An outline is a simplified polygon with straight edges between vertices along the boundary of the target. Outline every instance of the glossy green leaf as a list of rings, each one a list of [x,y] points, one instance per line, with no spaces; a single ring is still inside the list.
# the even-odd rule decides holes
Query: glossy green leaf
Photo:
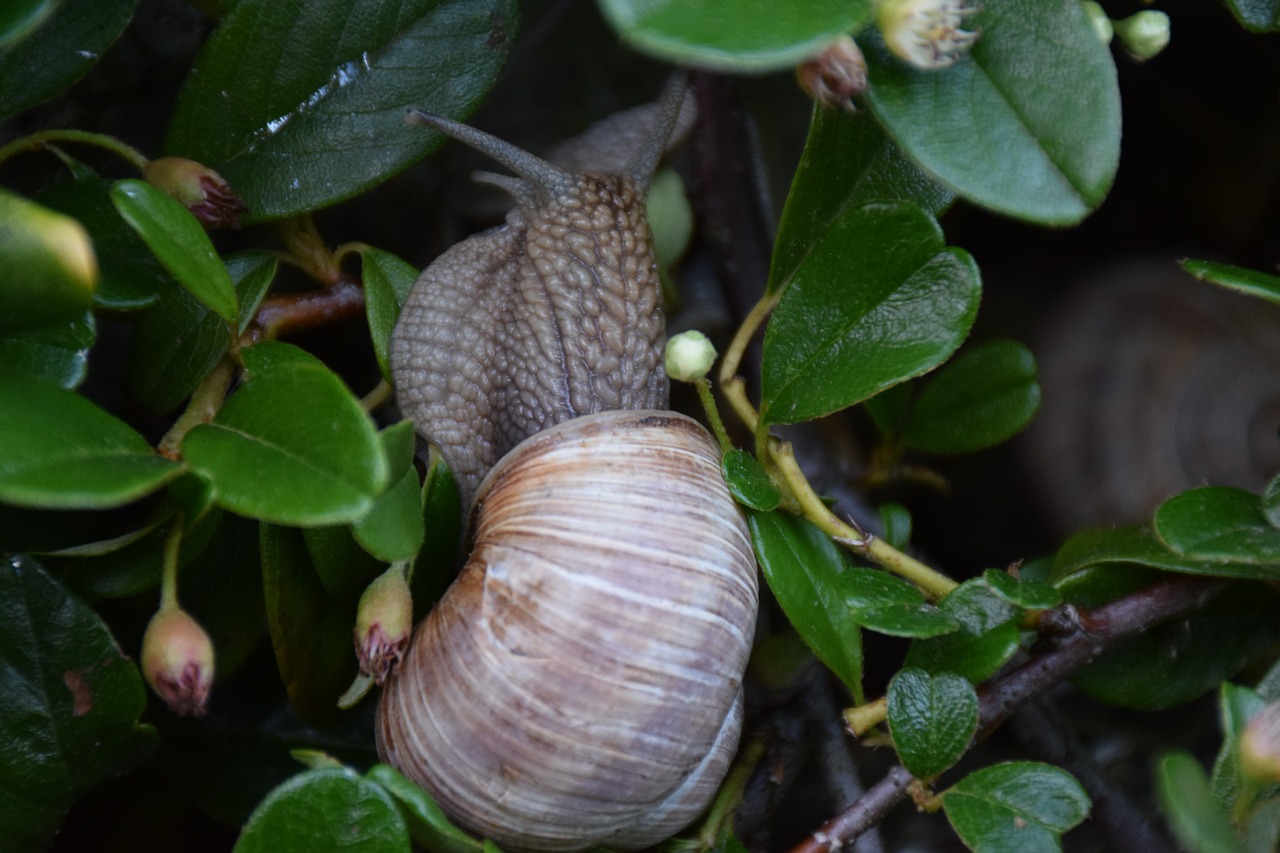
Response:
[[[70,217],[0,188],[0,191],[0,256],[5,272],[0,278],[0,334],[19,332],[77,320],[90,308],[98,279],[98,268],[88,233],[79,222]]]
[[[0,46],[6,45],[22,38],[38,26],[52,11],[56,4],[55,0],[12,0],[7,6],[0,10]]]
[[[1157,510],[1154,517],[1155,530],[1160,539],[1175,552],[1193,559],[1270,565],[1270,578],[1280,580],[1280,531],[1270,523],[1263,511],[1259,496],[1242,489],[1227,487],[1204,487],[1184,492],[1165,501]]]
[[[80,319],[0,336],[0,370],[22,373],[70,389],[77,388],[87,375],[89,351],[96,338],[96,325],[93,312],[86,312]]]
[[[1239,794],[1252,786],[1242,785],[1239,760],[1239,743],[1240,735],[1251,718],[1265,707],[1266,701],[1252,689],[1225,682],[1219,688],[1219,715],[1223,737],[1222,744],[1215,759],[1210,780],[1210,786],[1214,797],[1230,809],[1234,808]]]
[[[1155,770],[1156,787],[1166,819],[1183,848],[1194,853],[1245,853],[1245,848],[1236,835],[1225,807],[1213,795],[1203,769],[1191,754],[1183,751],[1172,751],[1163,756]]]
[[[1280,29],[1280,2],[1276,0],[1226,0],[1226,4],[1242,25],[1251,30],[1258,32],[1270,32]]]
[[[941,773],[957,762],[967,749],[978,727],[978,698],[973,686],[963,677],[950,673],[930,674],[920,669],[904,668],[890,682],[887,693],[888,722],[894,745],[904,766],[917,778],[929,778]]]
[[[1180,262],[1183,269],[1198,279],[1216,284],[1223,287],[1280,304],[1280,276],[1269,274],[1246,268],[1202,260],[1186,259]]]
[[[838,35],[854,31],[869,16],[871,3],[866,0],[776,0],[769,5],[767,14],[746,14],[736,0],[599,0],[600,9],[624,42],[649,55],[672,63],[729,71],[774,71],[789,68],[819,52]]]
[[[417,555],[424,543],[424,525],[422,501],[417,473],[412,463],[415,434],[412,422],[407,420],[386,429],[381,435],[383,445],[387,452],[393,483],[384,493],[376,498],[370,511],[352,526],[352,532],[362,547],[372,555],[387,562],[406,561]],[[399,448],[391,447],[396,443],[401,444]]]
[[[1018,614],[1008,603],[983,582],[977,579],[964,582],[939,602],[939,609],[960,623],[960,630],[941,636],[917,640],[908,652],[905,665],[921,668],[931,673],[950,672],[960,674],[976,684],[991,676],[1017,652],[1019,639]]]
[[[423,547],[416,558],[410,583],[414,601],[415,619],[421,619],[452,582],[459,569],[459,549],[462,543],[464,520],[457,483],[443,460],[437,456],[432,459],[422,486],[421,495],[425,531]]]
[[[987,767],[970,774],[943,794],[943,807],[948,819],[964,843],[975,853],[1047,853],[1061,850],[1061,835],[1082,822],[1088,815],[1092,803],[1082,786],[1069,773],[1052,766],[1030,762],[1009,762]]]
[[[1279,575],[1275,566],[1271,566],[1203,560],[1179,554],[1166,547],[1145,524],[1123,527],[1081,531],[1070,538],[1063,544],[1055,558],[1052,576],[1055,583],[1073,574],[1094,566],[1110,563],[1129,563],[1184,573],[1243,578],[1274,579]]]
[[[391,335],[403,304],[419,275],[419,270],[389,253],[371,248],[362,252],[362,270],[367,318],[376,359],[383,376],[388,382],[392,381],[388,356]]]
[[[791,624],[815,653],[850,689],[855,697],[861,697],[862,647],[859,625],[845,599],[843,579],[852,570],[844,556],[826,534],[805,519],[781,511],[763,512],[750,511],[748,522],[760,566],[766,580]]]
[[[481,853],[485,845],[452,824],[442,809],[426,792],[403,776],[391,766],[384,764],[375,764],[366,775],[366,779],[380,786],[393,797],[404,813],[412,839],[419,846],[434,853]]]
[[[514,0],[316,0],[288,5],[270,0],[239,0],[227,14],[201,52],[175,109],[165,150],[195,159],[218,170],[249,206],[251,219],[275,218],[317,209],[350,197],[403,170],[439,144],[440,136],[403,123],[409,106],[458,118],[471,112],[493,84],[515,37],[516,17]]]
[[[282,524],[316,526],[354,521],[366,514],[387,483],[387,465],[371,421],[341,380],[316,359],[287,344],[268,342],[241,351],[249,377],[221,408],[212,423],[193,428],[182,445],[186,461],[214,484],[217,503],[235,512]]]
[[[770,293],[787,284],[812,250],[846,212],[868,202],[896,200],[912,201],[936,216],[949,204],[954,195],[927,177],[914,166],[868,114],[851,115],[843,111],[815,108],[804,150],[785,203],[777,235],[768,284]]]
[[[731,493],[736,501],[749,508],[767,512],[777,507],[781,500],[781,493],[757,459],[744,451],[734,448],[725,452],[722,458],[722,472]]]
[[[0,562],[0,725],[0,741],[6,745],[0,767],[0,836],[11,851],[46,849],[69,808],[83,792],[140,762],[155,746],[154,732],[137,722],[146,704],[142,678],[99,617],[27,557],[12,557]]]
[[[891,502],[880,505],[878,511],[884,530],[884,538],[886,542],[896,549],[903,550],[909,545],[911,537],[913,524],[912,517],[909,510],[901,504]]]
[[[1049,610],[1062,602],[1062,595],[1056,588],[1045,582],[1034,579],[1017,577],[1007,572],[988,568],[983,574],[983,582],[1002,599],[1016,607],[1032,610]]]
[[[771,319],[764,340],[762,372],[762,417],[766,423],[791,423],[817,418],[851,405],[901,381],[922,374],[944,361],[963,341],[975,318],[981,289],[977,269],[967,252],[945,246],[942,232],[931,216],[913,204],[903,203],[868,204],[845,211],[809,253],[791,281]]]
[[[1004,214],[1045,224],[1062,225],[1078,222],[1102,202],[1111,185],[1119,160],[1121,113],[1114,61],[1076,0],[1009,0],[981,5],[965,27],[981,33],[969,56],[946,69],[919,71],[891,55],[877,36],[859,40],[868,63],[869,86],[866,102],[894,140],[927,173],[972,202]]]
[[[919,450],[943,454],[969,453],[1003,442],[1025,428],[1038,409],[1041,395],[1034,356],[1021,344],[1011,340],[997,340],[980,344],[959,355],[941,368],[920,390],[914,401],[904,436],[909,445]]]
[[[77,394],[28,376],[0,373],[0,446],[0,499],[26,507],[64,508],[104,508],[125,504],[153,491],[182,472],[183,466],[158,456],[139,433]]]
[[[47,4],[48,10],[32,25],[30,20],[10,31],[10,38],[0,41],[0,119],[52,97],[84,74],[124,30],[137,5],[137,0],[60,0]]]
[[[411,847],[408,829],[394,799],[379,785],[364,779],[351,769],[331,767],[306,771],[280,785],[259,805],[246,825],[234,848],[235,853],[309,853],[340,850],[346,853],[410,853]]]
[[[117,182],[111,190],[112,200],[120,214],[137,232],[163,266],[197,299],[230,324],[237,324],[239,315],[238,302],[233,283],[207,234],[196,218],[180,203],[162,191],[140,180],[129,179]]]
[[[932,637],[956,631],[960,626],[957,621],[934,606],[925,602],[923,593],[917,588],[885,571],[860,567],[852,567],[846,571],[842,587],[847,605],[851,608],[858,623],[879,633],[903,637]]]

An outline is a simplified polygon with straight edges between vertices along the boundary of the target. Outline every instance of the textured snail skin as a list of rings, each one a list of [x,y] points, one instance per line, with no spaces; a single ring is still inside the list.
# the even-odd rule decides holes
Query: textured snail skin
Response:
[[[671,412],[624,410],[573,420],[537,434],[506,456],[481,487],[473,551],[458,580],[417,629],[408,656],[378,705],[378,753],[429,791],[458,822],[510,849],[579,850],[601,845],[622,849],[646,848],[679,830],[703,810],[722,780],[737,744],[742,712],[741,682],[752,640],[757,602],[755,565],[747,529],[722,480],[718,448],[697,423]]]

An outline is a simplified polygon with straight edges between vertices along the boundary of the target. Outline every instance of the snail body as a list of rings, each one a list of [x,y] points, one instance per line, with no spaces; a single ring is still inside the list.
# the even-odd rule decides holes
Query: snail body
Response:
[[[746,525],[721,477],[719,447],[697,422],[668,411],[660,292],[644,210],[644,191],[679,107],[682,85],[662,101],[660,125],[622,175],[571,174],[461,125],[427,117],[426,122],[489,153],[521,177],[484,176],[518,199],[505,225],[456,245],[424,272],[406,303],[392,342],[392,367],[401,406],[449,463],[472,510],[470,555],[457,580],[416,630],[406,659],[380,699],[376,732],[380,756],[430,792],[458,823],[513,850],[639,849],[681,830],[708,805],[736,749],[742,717],[742,678],[751,646],[757,603],[756,566]]]

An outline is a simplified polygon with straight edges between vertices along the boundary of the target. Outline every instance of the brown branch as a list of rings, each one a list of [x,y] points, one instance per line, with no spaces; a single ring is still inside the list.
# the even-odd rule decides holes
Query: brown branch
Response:
[[[358,315],[364,307],[364,294],[360,283],[344,273],[331,284],[318,290],[269,297],[262,302],[249,333],[252,340],[275,339],[283,335],[319,326]]]
[[[979,689],[979,737],[985,737],[1021,707],[1115,645],[1164,622],[1196,612],[1229,586],[1228,581],[1186,576],[1171,577],[1092,610],[1075,611],[1067,605],[1055,611],[1055,618],[1044,620],[1044,624],[1058,627],[1062,635],[1051,638],[1052,648]],[[904,767],[896,766],[861,798],[792,849],[791,853],[833,853],[876,824],[905,796],[912,777]]]

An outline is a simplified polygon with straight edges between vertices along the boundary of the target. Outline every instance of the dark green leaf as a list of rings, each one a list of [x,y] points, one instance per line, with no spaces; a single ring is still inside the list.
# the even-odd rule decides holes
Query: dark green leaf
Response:
[[[1125,527],[1081,531],[1065,542],[1055,558],[1052,577],[1055,583],[1089,567],[1111,563],[1129,563],[1184,573],[1243,578],[1272,579],[1277,577],[1276,567],[1208,561],[1177,554],[1159,541],[1145,524]]]
[[[463,532],[463,513],[456,481],[442,460],[437,456],[432,459],[423,483],[421,495],[425,531],[424,544],[415,561],[410,582],[415,611],[415,619],[423,618],[431,604],[439,598],[453,580],[458,570],[458,552]]]
[[[1088,795],[1071,775],[1055,767],[1031,762],[1011,762],[984,768],[969,775],[943,794],[943,808],[954,829],[967,846],[976,853],[1045,853],[1061,850],[1060,836],[1086,819],[1091,805]]]
[[[276,256],[272,253],[260,250],[242,252],[226,257],[224,261],[228,273],[235,287],[236,296],[239,304],[239,314],[236,332],[243,334],[253,319],[262,300],[270,288],[276,276],[278,265]]]
[[[1035,359],[1027,348],[1013,340],[998,340],[981,344],[961,354],[940,369],[920,390],[914,402],[904,436],[908,444],[922,451],[945,454],[969,453],[1003,442],[1024,428],[1038,409],[1040,398]]]
[[[1219,708],[1223,741],[1214,763],[1210,783],[1214,797],[1230,809],[1235,808],[1237,798],[1242,790],[1240,770],[1239,757],[1239,743],[1240,735],[1251,718],[1265,707],[1266,701],[1254,690],[1224,682],[1219,689]]]
[[[725,452],[722,459],[722,471],[730,491],[736,501],[749,508],[768,512],[777,507],[781,500],[781,494],[759,461],[744,451],[734,448]]]
[[[48,15],[56,4],[51,0],[12,0],[7,6],[0,10],[0,46],[14,42],[24,37],[39,25]]]
[[[1263,513],[1269,524],[1280,529],[1280,475],[1268,483],[1262,495],[1260,505]]]
[[[417,269],[389,253],[370,248],[362,252],[362,269],[366,312],[375,355],[383,376],[388,382],[392,381],[388,359],[389,341],[401,308],[420,273]]]
[[[367,585],[387,568],[359,546],[349,527],[304,528],[302,533],[312,565],[327,595],[334,600],[351,602],[356,600]]]
[[[977,730],[978,720],[978,698],[973,686],[963,677],[950,673],[930,674],[920,669],[904,668],[891,679],[887,694],[888,723],[895,747],[904,766],[917,778],[930,778],[951,767],[964,753]]]
[[[211,542],[195,558],[182,567],[181,584],[184,605],[209,635],[214,645],[218,680],[226,682],[255,649],[263,636],[266,623],[263,599],[263,575],[260,563],[259,531],[255,522],[227,513],[218,513],[218,521]]]
[[[951,672],[961,674],[975,684],[984,681],[1012,657],[1018,648],[1019,633],[1017,614],[1012,607],[983,582],[975,579],[963,583],[940,602],[939,609],[959,622],[961,629],[947,635],[917,640],[908,652],[905,664],[921,668],[932,673]]]
[[[349,198],[406,168],[440,143],[440,136],[403,123],[409,106],[458,118],[472,111],[494,82],[515,37],[516,17],[514,0],[319,0],[291,5],[267,0],[239,0],[201,51],[176,107],[165,149],[215,167],[247,203],[252,219],[276,218],[312,210]]]
[[[1227,0],[1227,5],[1242,25],[1251,30],[1259,32],[1275,31],[1280,28],[1280,3],[1275,0]]]
[[[983,575],[984,582],[1000,597],[1014,606],[1031,610],[1046,610],[1054,607],[1061,603],[1062,595],[1056,588],[1042,581],[1017,577],[1009,573],[995,569],[987,569]]]
[[[764,340],[761,414],[766,423],[791,423],[812,419],[842,409],[900,382],[936,367],[960,345],[974,321],[981,289],[977,269],[965,251],[945,247],[941,230],[931,216],[912,204],[900,203],[870,204],[844,211],[800,265],[773,315]]]
[[[828,536],[808,521],[781,511],[766,513],[753,511],[748,513],[748,521],[761,569],[770,587],[791,624],[815,653],[850,689],[857,700],[861,696],[862,650],[859,626],[846,600],[842,578],[852,570],[843,555]]]
[[[408,830],[394,800],[381,786],[364,779],[348,768],[321,768],[302,773],[278,787],[255,810],[234,848],[236,853],[304,853],[341,850],[345,853],[409,853],[411,848]]]
[[[789,68],[819,52],[838,35],[854,31],[870,12],[869,0],[776,0],[768,6],[768,14],[747,14],[735,0],[702,0],[696,4],[680,0],[599,0],[600,9],[624,41],[648,54],[673,63],[721,70],[762,72]]]
[[[155,746],[154,732],[137,722],[146,704],[142,679],[97,615],[63,588],[30,559],[15,556],[0,563],[0,725],[0,742],[6,743],[4,760],[0,762],[0,837],[11,850],[43,849],[48,846],[72,803],[83,792],[142,760]]]
[[[422,500],[416,470],[412,464],[415,436],[412,422],[407,420],[387,428],[380,436],[387,455],[393,483],[383,494],[377,497],[370,511],[352,526],[353,535],[363,548],[378,559],[390,562],[410,560],[417,555],[424,543],[424,525]]]
[[[842,587],[846,603],[852,609],[856,622],[870,629],[890,636],[913,637],[932,637],[955,631],[959,626],[958,622],[932,605],[925,603],[923,595],[919,589],[885,571],[853,566],[846,571]]]
[[[230,324],[237,324],[239,317],[238,301],[231,278],[199,221],[180,203],[162,191],[142,181],[130,179],[117,182],[111,190],[111,197],[119,213],[138,233],[164,267],[197,299]]]
[[[1213,796],[1203,769],[1193,756],[1183,751],[1174,751],[1165,754],[1155,770],[1156,786],[1166,818],[1183,848],[1194,853],[1245,853],[1245,849],[1236,835],[1224,806]]]
[[[54,508],[105,508],[124,504],[150,493],[182,472],[182,466],[157,455],[139,433],[75,393],[27,376],[0,373],[0,424],[0,499],[23,506]]]
[[[909,544],[912,532],[912,518],[909,510],[901,504],[890,502],[880,506],[878,510],[884,530],[884,538],[887,543],[899,550],[904,550]]]
[[[439,853],[480,853],[484,845],[451,823],[439,805],[424,791],[387,764],[377,764],[368,771],[365,778],[386,790],[396,801],[407,819],[409,831],[414,842],[424,849]]]
[[[1070,224],[1078,221],[1104,200],[1118,166],[1121,118],[1115,67],[1108,48],[1098,38],[1077,0],[1009,0],[981,5],[966,27],[981,33],[969,57],[941,70],[918,71],[890,54],[877,36],[861,39],[869,74],[868,105],[897,144],[924,170],[972,202],[1012,216],[1046,224]]]
[[[373,425],[357,400],[335,375],[314,358],[289,345],[269,342],[241,351],[249,377],[222,407],[212,423],[193,428],[182,445],[187,463],[213,481],[218,503],[234,512],[283,524],[316,526],[354,521],[363,516],[386,485],[388,471]]]
[[[0,119],[52,97],[84,74],[123,31],[137,5],[137,0],[61,0],[46,4],[47,12],[32,25],[30,18],[23,27],[10,30],[9,37],[0,41]]]
[[[1280,277],[1250,269],[1202,260],[1187,259],[1180,262],[1182,268],[1198,279],[1216,284],[1226,288],[1261,298],[1280,305]]]
[[[80,223],[68,216],[0,188],[0,256],[5,273],[0,279],[0,335],[76,321],[90,308],[98,279],[98,270],[89,236]]]
[[[913,396],[914,382],[904,382],[885,389],[864,402],[864,407],[881,433],[886,436],[895,436],[901,433],[907,422]]]
[[[77,387],[87,375],[88,354],[96,338],[96,326],[93,313],[89,310],[80,318],[73,321],[0,336],[0,369],[22,373],[70,389]]]
[[[1270,564],[1270,579],[1280,579],[1280,531],[1268,521],[1257,495],[1242,489],[1226,487],[1204,487],[1184,492],[1164,502],[1156,511],[1154,521],[1156,533],[1164,543],[1178,554],[1200,560],[1222,561],[1234,563]]]
[[[782,212],[769,278],[770,293],[787,284],[809,254],[846,211],[871,201],[905,200],[913,202],[937,216],[954,196],[919,171],[885,135],[879,125],[868,114],[855,115],[818,107],[814,111],[806,144]]]

